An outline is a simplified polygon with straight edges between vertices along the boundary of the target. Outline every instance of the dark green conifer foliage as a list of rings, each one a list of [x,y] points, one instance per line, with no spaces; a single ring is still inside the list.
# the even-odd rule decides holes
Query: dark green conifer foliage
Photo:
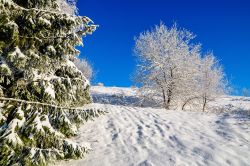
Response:
[[[64,14],[60,11],[57,0],[0,0],[0,165],[46,165],[48,161],[55,159],[76,158],[82,157],[89,150],[88,147],[82,147],[68,140],[67,138],[75,135],[77,126],[81,123],[87,120],[100,115],[104,112],[90,107],[84,108],[83,106],[92,102],[89,92],[89,85],[88,81],[81,72],[77,69],[72,61],[79,52],[74,46],[83,45],[82,37],[93,32],[96,27],[89,18],[74,15]],[[75,110],[76,107],[82,107]]]

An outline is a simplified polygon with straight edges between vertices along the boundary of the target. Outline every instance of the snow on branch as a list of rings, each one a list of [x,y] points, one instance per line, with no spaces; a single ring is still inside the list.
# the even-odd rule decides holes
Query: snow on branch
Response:
[[[212,101],[215,96],[222,95],[226,92],[226,85],[225,76],[221,66],[217,62],[215,56],[211,53],[203,56],[201,52],[201,45],[190,42],[194,39],[195,35],[187,30],[178,28],[176,24],[169,28],[162,23],[150,31],[143,32],[136,39],[135,47],[134,51],[138,60],[137,70],[134,79],[137,85],[140,87],[139,92],[141,96],[148,97],[154,100],[165,108],[168,109],[181,106],[182,110],[187,105],[196,101],[196,103],[202,103],[202,110],[204,111],[208,101]]]
[[[95,104],[89,104],[82,108],[77,108],[73,109],[56,107],[48,104],[33,102],[27,102],[22,100],[18,100],[5,98],[0,98],[1,102],[0,111],[0,155],[1,153],[0,163],[4,165],[12,165],[12,162],[20,164],[22,163],[36,165],[47,165],[48,161],[51,161],[59,159],[76,158],[81,158],[92,149],[88,146],[81,146],[78,144],[67,139],[77,134],[77,128],[80,124],[106,113],[106,111],[102,106]]]

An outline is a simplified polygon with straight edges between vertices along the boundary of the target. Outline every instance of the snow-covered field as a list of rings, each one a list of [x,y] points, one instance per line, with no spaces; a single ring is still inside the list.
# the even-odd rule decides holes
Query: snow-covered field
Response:
[[[79,160],[64,161],[56,163],[56,165],[85,166],[151,166],[186,165],[229,165],[238,166],[250,165],[250,117],[249,113],[250,107],[250,98],[236,97],[224,97],[216,100],[213,104],[219,108],[224,107],[229,109],[230,111],[218,114],[186,111],[167,111],[163,109],[147,108],[132,107],[128,101],[134,101],[135,97],[134,90],[129,88],[117,88],[93,87],[92,91],[94,98],[98,99],[103,98],[100,102],[105,103],[105,97],[108,97],[107,102],[111,104],[100,104],[109,111],[109,113],[97,119],[82,126],[79,131],[79,135],[73,140],[79,143],[85,145],[88,141],[93,150],[86,158]],[[122,102],[123,97],[127,102]],[[116,96],[120,96],[119,101]]]

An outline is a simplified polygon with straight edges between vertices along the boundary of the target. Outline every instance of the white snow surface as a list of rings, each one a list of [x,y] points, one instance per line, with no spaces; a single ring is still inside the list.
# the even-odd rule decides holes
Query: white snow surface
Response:
[[[14,58],[12,57],[20,59],[21,58],[25,58],[25,56],[21,51],[19,48],[20,47],[15,47],[15,51],[10,54],[11,57]]]
[[[227,108],[230,110],[219,114],[213,113],[209,113],[186,111],[179,111],[150,108],[141,108],[123,104],[124,105],[98,104],[106,109],[109,113],[93,121],[87,123],[80,128],[78,136],[71,140],[81,144],[90,143],[92,150],[84,159],[57,162],[55,165],[66,166],[127,166],[150,166],[195,165],[219,165],[248,166],[250,162],[250,98],[225,96],[218,99],[213,103],[216,106]],[[94,87],[91,93],[97,93],[105,98],[106,95],[116,97],[118,93],[123,92],[123,95],[133,95],[133,90],[128,88],[120,88]]]
[[[55,93],[53,85],[49,83],[45,90],[45,92],[51,96],[51,97],[55,99]]]
[[[124,88],[118,87],[112,87],[96,86],[92,86],[91,89],[92,94],[111,95],[118,95],[118,94],[126,96],[136,96],[136,88],[122,87]]]

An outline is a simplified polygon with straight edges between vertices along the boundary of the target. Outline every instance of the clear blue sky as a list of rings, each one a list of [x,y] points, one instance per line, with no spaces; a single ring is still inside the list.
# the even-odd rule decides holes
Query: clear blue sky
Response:
[[[158,0],[91,0],[87,1],[83,0],[79,0],[78,5],[80,15],[85,15],[91,18],[95,23],[100,25],[97,31],[91,36],[85,37],[85,46],[82,50],[81,57],[86,56],[98,72],[96,77],[95,82],[102,82],[108,86],[129,86],[132,84],[130,77],[134,70],[135,66],[135,58],[132,51],[134,44],[134,36],[138,36],[140,32],[147,30],[158,24],[162,21],[169,26],[173,24],[173,22],[177,22],[179,26],[188,29],[197,35],[196,42],[202,43],[204,52],[213,50],[214,54],[219,58],[225,69],[228,78],[236,89],[240,89],[244,87],[250,88],[250,0]]]

